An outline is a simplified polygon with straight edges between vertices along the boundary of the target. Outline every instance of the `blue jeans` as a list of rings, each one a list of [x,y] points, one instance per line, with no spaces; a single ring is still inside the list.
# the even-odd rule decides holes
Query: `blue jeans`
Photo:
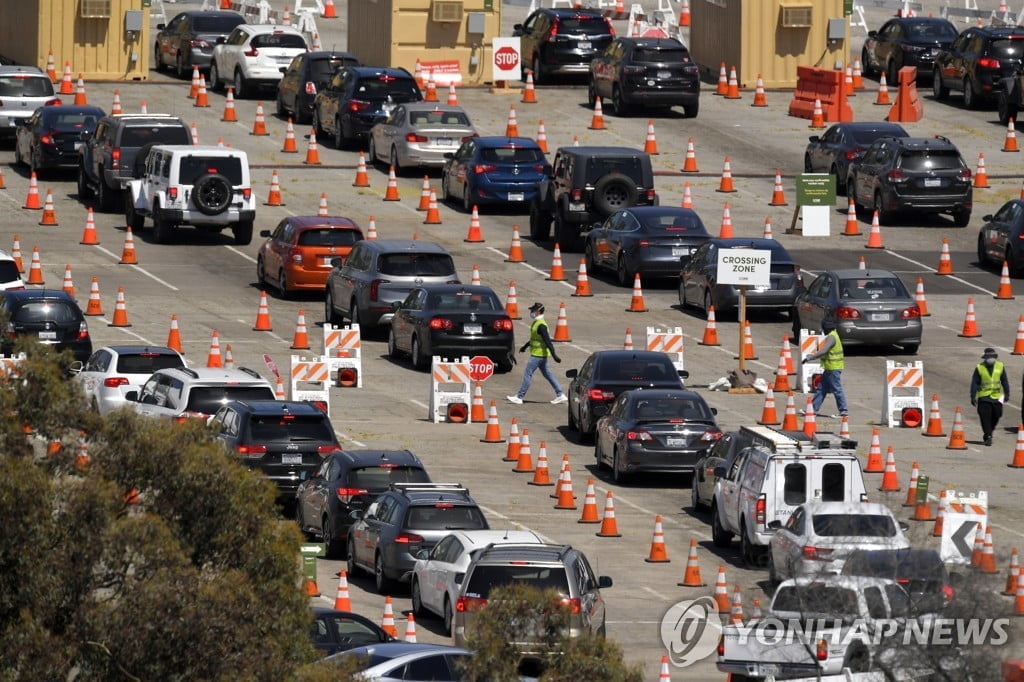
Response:
[[[824,370],[819,385],[815,392],[812,404],[815,414],[819,412],[821,406],[827,394],[831,393],[834,394],[837,406],[839,412],[848,412],[848,407],[841,383],[841,376],[842,370]]]
[[[550,384],[556,393],[556,397],[562,395],[563,391],[557,379],[552,372],[549,363],[549,356],[542,356],[544,357],[530,355],[530,356],[525,368],[522,384],[517,394],[520,399],[523,399],[530,388],[534,372],[539,369],[544,377]]]

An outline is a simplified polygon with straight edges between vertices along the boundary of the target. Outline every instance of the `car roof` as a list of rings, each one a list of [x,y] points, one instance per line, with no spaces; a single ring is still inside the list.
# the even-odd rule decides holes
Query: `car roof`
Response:
[[[347,58],[354,59],[358,59],[354,53],[346,51],[334,50],[312,50],[304,53],[306,60],[311,61],[334,59],[343,59]]]
[[[39,67],[23,65],[4,65],[0,67],[0,75],[22,75],[45,76],[45,74]]]
[[[734,248],[769,249],[778,252],[786,252],[784,247],[779,241],[769,238],[747,238],[743,237],[725,238],[721,238],[715,237],[708,241],[723,249]]]
[[[631,44],[637,47],[650,48],[669,47],[676,48],[681,47],[685,48],[685,45],[678,39],[670,37],[627,37],[623,36],[618,39],[622,44]]]
[[[419,101],[406,103],[400,105],[411,111],[428,111],[457,112],[466,113],[464,107],[457,105],[451,105],[434,102],[426,102]]]
[[[819,501],[812,501],[802,504],[807,514],[856,514],[893,516],[887,506],[879,503],[863,502]]]
[[[449,533],[461,539],[465,548],[473,549],[484,547],[490,544],[541,544],[545,542],[536,532],[523,530],[499,530],[489,529],[487,530],[456,530]]]
[[[77,113],[102,117],[107,114],[101,107],[89,105],[62,105],[60,106],[48,106],[38,108],[44,113],[51,113],[55,115],[60,114]]]
[[[645,152],[636,148],[621,146],[568,146],[566,147],[560,147],[558,151],[565,153],[571,153],[575,155],[625,156],[648,156]]]
[[[865,588],[874,586],[883,588],[887,586],[899,584],[893,579],[867,576],[851,576],[839,574],[830,574],[826,576],[803,576],[782,581],[776,588],[776,592],[785,587],[804,587],[815,585],[843,588],[859,591]]]
[[[518,147],[535,149],[539,147],[536,141],[531,138],[521,137],[495,136],[482,136],[474,139],[478,148],[495,148]]]
[[[289,33],[302,36],[302,34],[295,26],[287,26],[280,24],[247,24],[239,24],[236,28],[242,28],[247,31],[250,35],[259,35],[277,33]]]
[[[692,216],[699,219],[699,215],[695,210],[678,206],[659,205],[657,206],[633,206],[620,209],[622,211],[640,216],[651,215],[681,215]]]
[[[227,147],[222,147],[215,145],[174,145],[162,144],[160,145],[154,145],[153,150],[161,150],[184,153],[187,152],[191,155],[215,156],[227,158],[228,157],[247,156],[245,151],[240,149]]]
[[[445,283],[429,284],[425,283],[416,287],[431,293],[439,293],[462,292],[469,294],[484,295],[486,294],[497,295],[489,286],[454,283]]]
[[[340,610],[329,607],[323,606],[310,605],[309,608],[311,613],[316,616],[330,616],[349,617],[371,622],[369,618],[361,614],[351,611]]]
[[[175,115],[164,113],[148,113],[144,114],[136,113],[124,113],[120,114],[108,114],[107,118],[127,124],[150,121],[155,124],[162,124],[170,122],[175,123],[183,123],[182,119]]]
[[[628,393],[631,399],[669,398],[680,399],[699,399],[703,400],[702,396],[694,391],[687,389],[675,389],[643,388],[641,389],[632,389],[624,393]]]
[[[868,269],[847,268],[847,269],[834,270],[830,272],[840,279],[861,279],[884,278],[898,278],[897,275],[889,271],[876,268]]]
[[[540,10],[550,15],[562,18],[590,17],[603,18],[603,13],[597,9],[575,8],[570,9],[560,8],[545,8]]]
[[[261,375],[253,376],[242,369],[212,368],[205,367],[185,368],[176,367],[157,370],[155,373],[165,373],[184,374],[190,381],[205,382],[228,382],[233,383],[270,384]]]
[[[403,68],[362,65],[351,65],[351,66],[342,67],[352,72],[360,78],[365,78],[373,76],[385,75],[403,78],[412,78],[412,74]]]
[[[192,10],[180,12],[180,15],[184,15],[190,17],[216,17],[225,16],[237,17],[244,20],[243,16],[237,12],[220,10]]]
[[[970,30],[987,34],[993,38],[998,38],[1012,36],[1019,36],[1024,35],[1024,26],[1017,25],[1011,26],[1006,26],[984,25],[985,26],[968,27]]]
[[[477,561],[483,563],[494,561],[499,562],[506,562],[512,560],[522,560],[535,562],[562,563],[562,559],[567,552],[572,549],[571,545],[544,543],[535,544],[531,543],[504,543],[499,545],[494,545],[478,554]]]
[[[894,19],[902,24],[929,24],[952,24],[949,20],[941,17],[923,16],[913,16],[911,17],[898,17]]]
[[[368,656],[384,657],[392,659],[403,655],[424,652],[438,651],[456,654],[472,654],[469,650],[453,646],[438,644],[399,642],[395,641],[356,647],[332,656],[329,660],[338,660],[334,657],[342,658]]]
[[[13,257],[7,252],[1,249],[0,250],[0,261],[14,261]]]
[[[341,449],[333,452],[328,455],[339,459],[347,460],[355,466],[370,466],[378,464],[384,461],[394,464],[406,466],[423,466],[422,462],[415,454],[408,450],[357,450]]]
[[[32,300],[59,300],[68,302],[73,304],[77,307],[76,300],[63,290],[47,289],[29,289],[9,290],[0,292],[4,300],[11,300],[17,302]]]
[[[180,355],[177,351],[165,346],[152,346],[136,344],[110,344],[102,347],[96,350],[108,350],[121,355],[145,353],[155,353],[163,355]]]
[[[592,355],[602,360],[601,362],[633,360],[640,360],[647,361],[655,359],[661,360],[669,357],[664,353],[659,351],[631,350],[613,349],[611,350],[601,350],[595,351]]]
[[[833,124],[837,128],[847,130],[887,131],[891,131],[896,134],[902,132],[902,136],[909,136],[901,125],[885,121],[862,121],[860,122],[847,122]]]
[[[371,248],[378,252],[389,253],[400,253],[404,252],[415,253],[440,253],[448,255],[449,251],[439,244],[432,242],[417,240],[379,240],[365,240],[359,243],[362,249]]]
[[[246,408],[252,413],[260,415],[276,415],[284,413],[302,415],[326,415],[323,411],[308,401],[287,401],[272,399],[264,400],[240,400],[230,401],[227,405],[235,405]]]
[[[893,140],[902,147],[916,150],[923,149],[956,150],[956,146],[949,140],[937,135],[933,137],[887,137],[877,138],[880,140]]]
[[[320,216],[311,215],[307,216],[292,216],[287,219],[295,228],[302,229],[328,227],[333,227],[341,229],[360,229],[358,225],[351,219],[347,217],[337,216]]]

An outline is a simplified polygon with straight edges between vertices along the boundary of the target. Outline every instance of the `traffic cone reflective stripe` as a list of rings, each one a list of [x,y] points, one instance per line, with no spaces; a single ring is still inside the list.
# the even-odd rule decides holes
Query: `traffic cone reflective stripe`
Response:
[[[358,159],[356,176],[352,186],[357,187],[368,187],[370,186],[364,152],[360,151]]]
[[[205,76],[200,76],[199,88],[194,101],[193,106],[197,108],[206,108],[210,107],[206,85]]]
[[[600,523],[597,507],[596,495],[593,478],[588,478],[587,486],[584,499],[584,504],[580,519],[576,522],[583,524],[595,524]]]
[[[820,99],[815,99],[811,122],[808,128],[817,129],[825,128],[825,124],[824,115]]]
[[[979,156],[977,168],[974,178],[973,185],[974,188],[988,188],[987,175],[985,168],[984,154],[979,152]]]
[[[176,314],[172,314],[171,318],[170,327],[167,339],[166,346],[182,354],[182,346],[178,318]]]
[[[887,449],[885,467],[883,474],[882,482],[879,490],[885,492],[897,492],[901,489],[899,484],[895,461],[894,451],[892,446],[888,446]]]
[[[859,57],[855,57],[853,62],[852,73],[852,82],[854,90],[860,90],[864,88],[863,77],[862,64]]]
[[[421,191],[420,200],[416,210],[419,211],[424,211],[428,210],[429,206],[431,186],[428,175],[424,175]]]
[[[573,492],[571,478],[571,472],[567,464],[563,469],[561,476],[561,480],[558,486],[555,509],[568,510],[574,510],[577,508]]]
[[[955,410],[954,420],[952,429],[946,449],[965,450],[967,449],[965,433],[963,428],[962,413],[961,407],[957,406]]]
[[[47,189],[46,198],[41,219],[38,224],[42,226],[58,226],[57,218],[53,196],[51,189]]]
[[[928,422],[925,431],[923,435],[931,437],[942,437],[946,436],[943,427],[939,407],[937,394],[932,394],[930,410]]]
[[[799,429],[796,409],[795,404],[795,397],[793,392],[789,391],[787,394],[786,406],[781,427],[785,431],[794,431]]]
[[[761,418],[756,423],[763,425],[776,425],[780,424],[777,414],[774,397],[774,391],[773,387],[769,386],[766,391]]]
[[[802,429],[803,433],[809,438],[813,438],[816,433],[816,417],[813,405],[813,396],[808,396],[806,402],[806,406],[804,414],[804,421]]]
[[[944,489],[940,491],[938,510],[931,535],[934,537],[941,537],[943,529],[944,516],[948,509],[947,496],[947,491]]]
[[[547,155],[548,151],[546,132],[543,120],[538,120],[538,129],[536,141],[540,150]]]
[[[763,229],[763,233],[762,238],[767,239],[773,239],[772,228],[771,222],[769,217],[766,217]]]
[[[561,258],[560,246],[556,241],[553,251],[552,263],[549,276],[545,279],[549,281],[565,281],[566,279]]]
[[[254,331],[272,331],[267,295],[265,291],[261,291],[261,293],[256,320],[252,329]]]
[[[728,155],[724,160],[724,164],[719,187],[716,191],[723,193],[731,193],[736,192],[733,182],[731,171],[731,164]]]
[[[455,83],[453,81],[449,83],[447,97],[447,105],[452,106],[458,106],[458,100]]]
[[[519,263],[526,262],[523,252],[518,225],[514,225],[512,239],[508,255],[504,262]]]
[[[916,504],[916,490],[919,478],[919,470],[918,461],[913,461],[912,466],[910,481],[908,485],[907,495],[902,507],[914,507]]]
[[[518,462],[520,444],[521,446],[517,417],[512,417],[510,424],[508,443],[503,461],[510,462]]]
[[[1014,595],[1016,585],[1019,579],[1020,569],[1018,552],[1017,548],[1012,548],[1008,569],[1006,585],[1002,593],[1004,595]]]
[[[72,272],[70,264],[66,264],[62,286],[62,290],[74,299],[76,296],[72,276]]]
[[[132,326],[128,321],[124,291],[123,287],[118,287],[115,305],[115,309],[111,323],[107,326],[116,327],[128,327]]]
[[[564,302],[560,303],[558,316],[554,335],[552,339],[555,342],[567,342],[571,341],[567,320],[566,311],[566,306]]]
[[[1015,122],[1014,118],[1010,118],[1008,122],[1006,135],[1003,146],[1001,150],[1003,152],[1018,152],[1020,151],[1018,147],[1015,132]]]
[[[737,74],[735,66],[732,66],[730,70],[725,99],[740,99],[741,97],[739,89]]]
[[[516,465],[512,472],[523,473],[532,473],[534,469],[532,461],[532,454],[529,439],[529,430],[525,428],[521,432],[519,452]]]
[[[730,624],[739,625],[743,625],[742,598],[742,594],[740,586],[737,583],[734,587],[733,597],[730,607]]]
[[[614,508],[613,495],[612,491],[607,491],[600,530],[595,535],[599,537],[621,537],[621,533],[618,531]]]
[[[655,132],[653,119],[648,121],[647,133],[644,146],[644,152],[650,155],[659,155]]]
[[[321,161],[319,157],[317,140],[316,137],[315,130],[311,130],[308,139],[307,152],[303,163],[307,165],[320,165]]]
[[[1008,263],[1003,260],[998,290],[993,299],[1000,300],[1010,300],[1014,299],[1009,272]]]
[[[693,204],[691,186],[688,180],[687,182],[684,183],[684,193],[681,205],[682,208],[693,209]]]
[[[123,113],[122,104],[120,99],[119,90],[115,90],[113,94],[113,99],[111,107],[111,115],[119,115]]]
[[[495,400],[491,400],[490,403],[484,437],[479,442],[492,443],[504,443],[505,441],[502,437]]]
[[[41,286],[45,284],[42,273],[39,249],[37,246],[33,246],[32,255],[27,283],[31,285],[39,285]]]
[[[1008,466],[1012,468],[1024,468],[1024,423],[1021,423],[1018,428],[1016,443],[1012,461]]]
[[[773,193],[769,206],[784,206],[789,205],[787,204],[782,183],[781,171],[776,168],[776,172]]]
[[[706,584],[702,582],[697,554],[697,541],[691,537],[690,541],[686,567],[684,573],[684,579],[676,585],[690,587],[702,587]]]
[[[687,148],[685,154],[683,169],[683,173],[695,173],[699,172],[695,153],[695,146],[693,137],[689,137],[687,143]]]
[[[974,338],[983,336],[978,330],[976,321],[973,298],[969,297],[967,303],[967,310],[965,315],[965,319],[962,332],[958,336],[966,338]]]
[[[724,239],[734,238],[734,234],[731,220],[730,205],[726,202],[723,208],[723,213],[720,228],[719,238]]]
[[[531,485],[540,486],[552,486],[555,484],[550,480],[549,471],[549,466],[546,448],[546,443],[542,441],[539,448],[537,465],[534,470],[534,475],[531,481],[527,482]]]
[[[133,234],[131,226],[126,227],[124,246],[119,264],[129,264],[134,265],[138,264],[134,243]]]
[[[526,83],[524,89],[521,101],[523,103],[535,103],[537,102],[534,82],[532,70],[528,70],[527,73]]]
[[[272,171],[272,178],[267,200],[263,205],[270,206],[284,206],[280,185],[278,172],[276,169]]]
[[[927,303],[924,290],[923,278],[919,277],[918,276],[915,293],[915,302],[917,303],[921,316],[929,316],[930,314],[927,308]]]
[[[285,400],[287,397],[284,385],[283,377],[277,375],[276,379],[275,398],[278,400]]]
[[[103,314],[97,277],[92,277],[90,288],[90,293],[86,310],[83,315],[90,316],[102,316]]]
[[[508,137],[519,137],[519,134],[516,116],[516,112],[514,106],[510,105],[507,122],[505,136]]]
[[[702,338],[698,345],[711,346],[720,346],[717,334],[717,329],[714,306],[710,306],[708,310],[706,323]]]
[[[883,473],[885,469],[882,457],[878,428],[873,428],[872,433],[867,463],[863,469],[863,473]]]
[[[197,66],[193,65],[193,69],[190,88],[187,97],[190,99],[194,99],[198,95],[200,83],[200,72]]]
[[[84,81],[82,74],[79,72],[73,104],[75,106],[87,106],[88,104]]]
[[[845,96],[850,97],[856,96],[853,79],[852,65],[846,65],[845,74],[843,85],[843,89]]]
[[[943,238],[942,241],[939,264],[937,268],[936,274],[941,275],[952,275],[954,271],[953,270],[950,253],[948,238]]]
[[[93,208],[89,207],[87,210],[85,225],[80,243],[83,245],[99,245],[98,233],[96,229]]]
[[[730,604],[727,589],[725,570],[724,565],[719,565],[716,581],[713,594],[713,598],[720,613],[724,614],[730,612]]]
[[[395,626],[392,598],[386,595],[381,625],[380,627],[391,636],[397,638],[398,634],[397,630]]]
[[[590,297],[593,295],[590,288],[585,258],[581,258],[577,274],[575,290],[572,296],[577,297]]]
[[[753,102],[751,106],[756,107],[767,107],[767,102],[762,75],[758,74],[756,82],[754,98]]]
[[[883,249],[882,235],[881,235],[878,210],[873,212],[871,227],[867,244],[866,243],[865,248],[876,249]]]
[[[42,209],[42,205],[40,202],[37,175],[35,171],[31,171],[28,190],[23,208],[28,209],[37,210]]]
[[[595,130],[604,130],[605,128],[603,114],[602,101],[600,97],[596,97],[591,123],[588,129]]]
[[[505,307],[505,312],[511,319],[516,320],[521,319],[518,307],[516,287],[515,286],[515,281],[509,281],[509,292]]]
[[[720,68],[715,95],[724,96],[728,94],[728,79],[725,62],[724,61],[720,63]]]
[[[646,306],[642,292],[640,274],[635,272],[634,279],[633,291],[629,308],[626,309],[627,312],[646,312],[649,310]]]
[[[211,338],[211,342],[206,365],[209,368],[219,368],[223,367],[223,360],[221,354],[219,340],[219,333],[215,330],[213,330]]]
[[[255,115],[255,118],[252,130],[250,134],[256,136],[264,136],[269,135],[266,126],[265,116],[262,104],[262,102],[258,102]]]
[[[630,327],[625,330],[623,346],[623,350],[633,350],[634,348],[632,335]]]
[[[478,209],[478,208],[475,204],[472,209],[470,223],[464,243],[479,243],[485,241],[482,234]]]
[[[660,515],[655,517],[655,523],[651,545],[649,554],[645,561],[649,563],[666,563],[670,561],[667,555],[662,524],[662,518]]]

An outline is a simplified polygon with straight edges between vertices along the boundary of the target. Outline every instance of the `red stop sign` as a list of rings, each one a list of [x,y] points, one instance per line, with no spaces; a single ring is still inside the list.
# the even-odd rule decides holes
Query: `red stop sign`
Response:
[[[470,359],[470,377],[475,381],[485,381],[494,374],[494,362],[489,358],[485,356],[475,356]]]
[[[519,55],[517,50],[510,46],[504,46],[495,51],[494,56],[494,64],[500,70],[509,70],[513,69],[519,65]]]

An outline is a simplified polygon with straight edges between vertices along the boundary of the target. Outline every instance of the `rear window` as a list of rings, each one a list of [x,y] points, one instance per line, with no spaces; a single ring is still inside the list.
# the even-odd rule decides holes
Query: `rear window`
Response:
[[[55,95],[53,85],[47,77],[39,75],[5,75],[0,77],[0,97],[45,97]]]
[[[573,17],[571,18],[561,18],[558,22],[558,34],[567,35],[607,35],[611,33],[608,25],[602,17]]]
[[[596,184],[601,178],[610,173],[616,172],[627,176],[639,185],[644,185],[643,165],[638,157],[601,157],[588,164],[586,180],[587,184]]]
[[[413,530],[448,530],[487,529],[488,526],[481,511],[474,506],[456,505],[451,505],[447,503],[440,503],[429,505],[416,505],[408,508],[406,521],[403,527]]]
[[[829,614],[836,617],[857,614],[859,610],[857,596],[853,590],[843,588],[814,584],[816,585],[782,587],[777,591],[772,604],[772,610],[778,612],[821,613]]]
[[[429,477],[423,468],[405,465],[396,466],[373,466],[363,467],[351,470],[349,474],[349,487],[363,489],[371,491],[380,491],[385,490],[393,483],[426,483],[430,481]]]
[[[418,277],[439,277],[455,275],[455,267],[452,258],[446,254],[406,253],[386,254],[380,257],[379,272],[384,275]]]
[[[941,22],[923,22],[921,23],[911,23],[906,25],[906,29],[908,37],[915,40],[954,41],[958,35],[956,29],[951,25]]]
[[[910,294],[900,279],[895,277],[881,277],[863,278],[856,279],[840,279],[840,297],[847,300],[864,300],[898,298],[909,298]]]
[[[676,369],[666,357],[664,363],[641,360],[627,360],[623,361],[605,357],[601,362],[597,376],[600,380],[607,381],[640,382],[648,382],[669,381],[678,377]]]
[[[821,497],[822,501],[845,501],[846,483],[846,465],[839,463],[830,463],[822,467],[821,480]]]
[[[9,260],[0,260],[0,282],[13,282],[21,280],[20,274],[15,263]]]
[[[825,537],[857,536],[872,537],[894,537],[896,533],[896,527],[891,516],[876,514],[814,514],[813,519],[814,532],[818,535]]]
[[[355,98],[366,101],[378,101],[382,102],[388,100],[397,103],[420,101],[422,97],[414,79],[408,78],[397,78],[390,76],[365,78],[356,85]]]
[[[325,83],[330,80],[340,66],[358,65],[358,60],[354,59],[336,58],[329,59],[322,59],[310,60],[309,65],[310,75],[311,79],[318,83]]]
[[[190,390],[188,404],[185,410],[206,414],[213,414],[226,403],[233,400],[271,400],[275,399],[274,391],[269,387],[261,386],[212,386],[208,387],[196,387]]]
[[[225,34],[229,33],[237,26],[244,23],[244,18],[237,16],[222,16],[197,16],[192,19],[193,27],[196,32],[219,33]]]
[[[194,185],[201,176],[209,174],[219,174],[225,176],[232,185],[241,185],[243,181],[243,172],[241,159],[237,157],[216,157],[210,158],[192,155],[181,157],[179,173],[179,184]]]
[[[541,590],[553,589],[565,597],[569,594],[567,575],[563,566],[496,565],[478,565],[473,571],[466,589],[466,596],[487,599],[493,588],[511,584],[526,584]]]
[[[897,130],[887,129],[875,130],[853,129],[849,131],[854,141],[861,146],[868,146],[880,137],[907,137],[907,133]]]
[[[254,36],[249,44],[255,48],[288,48],[307,49],[304,37],[291,33],[280,32],[282,33],[271,33]]]
[[[687,398],[648,398],[638,400],[634,409],[634,414],[637,419],[643,421],[655,421],[678,420],[712,422],[714,418],[709,409],[703,401]]]
[[[896,579],[917,578],[945,579],[945,569],[941,560],[937,555],[929,553],[917,554],[909,554],[905,552],[859,552],[852,555],[844,565],[843,574],[856,575]]]
[[[77,132],[85,129],[87,130],[95,128],[99,115],[76,112],[64,112],[60,111],[64,107],[47,107],[44,116],[43,120],[48,127],[58,132]]]
[[[27,302],[16,309],[12,317],[14,322],[29,324],[50,321],[60,323],[72,322],[81,319],[81,313],[66,302],[56,301]]]
[[[784,503],[791,506],[802,504],[806,501],[807,479],[807,474],[806,467],[802,464],[791,463],[785,466],[783,471],[784,495]]]
[[[957,152],[953,150],[907,150],[902,153],[899,165],[902,169],[912,171],[951,170],[960,169],[963,165]]]
[[[276,415],[274,416],[252,416],[249,421],[249,438],[255,441],[314,441],[335,442],[334,434],[326,415]]]
[[[687,214],[676,214],[668,213],[659,215],[645,212],[638,218],[646,228],[653,232],[675,235],[683,234],[692,235],[708,235],[707,231],[699,217],[695,213]]]
[[[452,292],[443,294],[433,293],[428,296],[427,307],[431,309],[458,312],[497,311],[504,310],[504,306],[495,294],[488,292],[480,293],[472,292]]]
[[[181,126],[130,126],[124,128],[121,135],[120,147],[135,148],[151,143],[158,144],[178,145],[192,144],[190,131]]]
[[[999,39],[991,41],[990,50],[990,55],[998,59],[1020,60],[1024,51],[1024,35],[1020,38],[1012,39]]]
[[[184,366],[181,357],[175,354],[151,353],[142,353],[138,354],[120,354],[117,359],[116,371],[120,373],[133,374],[152,374],[159,370]]]
[[[676,48],[660,49],[640,48],[634,51],[633,56],[635,62],[646,63],[667,63],[688,61],[689,55],[688,51],[681,47]]]
[[[470,126],[470,121],[464,112],[456,111],[445,111],[438,110],[434,111],[412,111],[409,115],[411,125],[416,126],[429,127],[466,127]]]
[[[481,149],[480,154],[482,159],[489,162],[504,163],[543,163],[545,160],[544,154],[538,148],[508,147],[503,147],[499,148],[485,148]]]
[[[299,246],[351,246],[363,238],[360,232],[354,229],[347,229],[315,228],[302,231],[299,235],[298,242]]]

